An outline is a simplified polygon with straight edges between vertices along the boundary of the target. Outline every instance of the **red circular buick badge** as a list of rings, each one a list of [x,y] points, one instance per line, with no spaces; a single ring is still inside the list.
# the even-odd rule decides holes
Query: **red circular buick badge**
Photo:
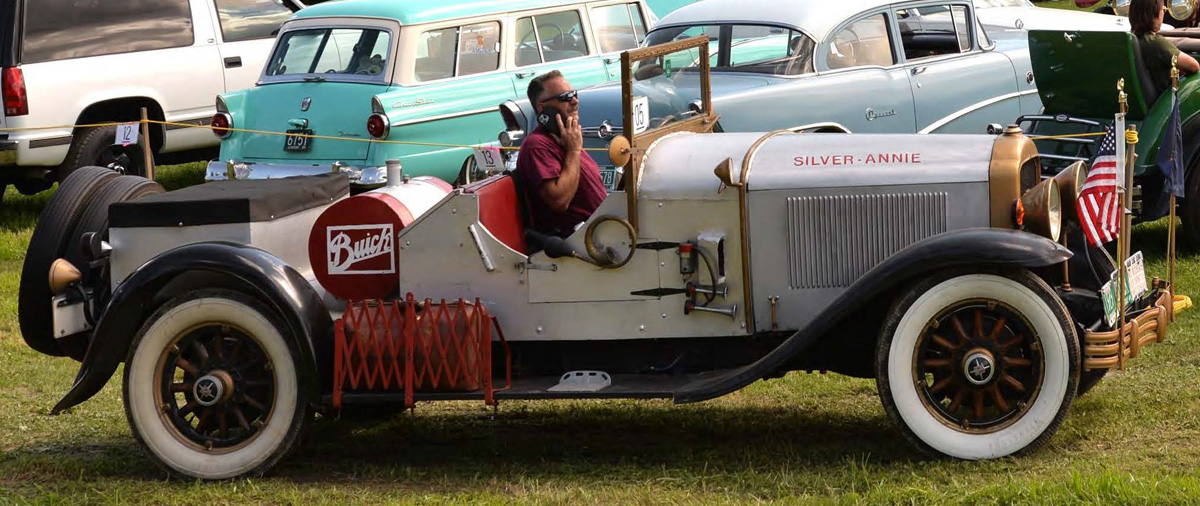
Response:
[[[318,281],[330,293],[345,300],[381,299],[393,294],[399,286],[396,234],[414,220],[406,206],[390,195],[380,192],[370,192],[345,199],[330,206],[316,221],[310,233],[308,250],[311,264]]]

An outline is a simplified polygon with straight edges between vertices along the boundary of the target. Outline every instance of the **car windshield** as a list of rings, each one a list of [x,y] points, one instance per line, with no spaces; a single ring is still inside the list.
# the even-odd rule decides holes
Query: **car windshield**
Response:
[[[699,58],[699,48],[693,48],[635,62],[632,104],[634,135],[666,126],[700,113],[701,90],[699,73],[695,63]]]
[[[793,29],[778,26],[733,24],[729,25],[676,25],[653,30],[647,38],[643,46],[650,46],[701,35],[706,35],[710,38],[709,63],[713,72],[727,71],[748,72],[781,75],[799,75],[813,72],[813,52],[816,45],[811,38]],[[690,61],[685,60],[672,61],[676,68],[693,67],[698,64],[694,58]]]
[[[288,31],[281,36],[266,70],[266,76],[306,75],[310,74],[342,76],[348,75],[369,78],[373,80],[380,79],[388,61],[391,36],[387,31],[375,29],[351,28],[319,28]]]

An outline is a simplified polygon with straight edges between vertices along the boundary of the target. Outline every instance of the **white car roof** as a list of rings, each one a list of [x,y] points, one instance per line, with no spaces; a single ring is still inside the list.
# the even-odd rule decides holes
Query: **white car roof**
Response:
[[[781,25],[797,27],[819,42],[842,22],[859,13],[893,4],[899,0],[704,0],[681,7],[661,18],[656,28],[677,24],[699,24],[712,22]]]

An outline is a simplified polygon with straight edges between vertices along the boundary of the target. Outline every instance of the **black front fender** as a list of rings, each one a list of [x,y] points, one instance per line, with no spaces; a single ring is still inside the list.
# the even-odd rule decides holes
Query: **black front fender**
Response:
[[[1064,262],[1072,256],[1072,252],[1060,244],[1040,236],[1015,230],[980,228],[959,230],[932,237],[911,245],[893,255],[866,273],[814,318],[808,326],[797,331],[772,351],[754,363],[732,370],[722,375],[691,383],[673,394],[675,402],[683,403],[707,400],[732,392],[784,368],[791,359],[809,349],[831,330],[836,323],[862,309],[863,304],[886,292],[936,270],[968,266],[1010,266],[1032,268],[1043,267]]]
[[[206,242],[186,245],[165,252],[140,267],[119,285],[98,322],[73,386],[51,411],[56,414],[91,398],[106,384],[128,353],[131,342],[142,325],[162,301],[157,295],[169,282],[186,273],[210,272],[224,279],[236,280],[237,288],[267,304],[285,323],[301,355],[297,368],[303,381],[309,381],[310,402],[316,402],[320,394],[320,378],[328,377],[326,361],[331,357],[333,323],[321,298],[309,283],[295,270],[278,258],[263,250],[235,243]]]

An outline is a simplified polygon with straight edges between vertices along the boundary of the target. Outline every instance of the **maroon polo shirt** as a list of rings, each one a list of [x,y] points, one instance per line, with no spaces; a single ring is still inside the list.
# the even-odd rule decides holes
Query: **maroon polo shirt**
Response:
[[[564,213],[558,213],[548,208],[541,198],[538,190],[543,181],[559,177],[566,153],[554,137],[539,126],[522,142],[515,171],[523,186],[531,212],[530,218],[534,229],[544,233],[566,237],[572,233],[576,225],[586,220],[600,206],[607,194],[597,164],[584,150],[580,157],[580,176],[576,192]]]

